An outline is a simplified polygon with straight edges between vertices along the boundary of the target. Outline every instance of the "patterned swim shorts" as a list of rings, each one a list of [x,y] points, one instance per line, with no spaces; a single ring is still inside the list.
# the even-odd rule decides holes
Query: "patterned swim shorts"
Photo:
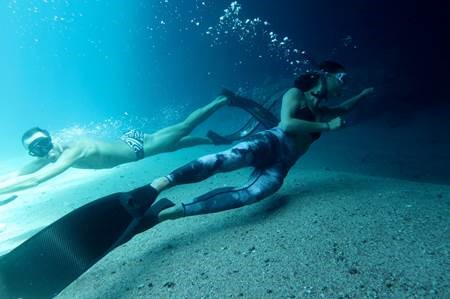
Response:
[[[136,160],[139,160],[144,158],[144,133],[140,131],[136,130],[130,130],[121,136],[121,140],[123,141],[135,152],[136,156]]]

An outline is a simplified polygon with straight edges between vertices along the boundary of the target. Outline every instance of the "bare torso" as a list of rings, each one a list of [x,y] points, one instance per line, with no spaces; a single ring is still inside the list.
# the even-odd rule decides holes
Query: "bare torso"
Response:
[[[105,142],[96,140],[87,139],[81,140],[64,147],[65,150],[70,149],[79,150],[81,154],[72,166],[73,168],[92,169],[98,169],[111,168],[124,163],[132,162],[136,160],[136,156],[132,149],[125,143],[119,140],[111,142]]]
[[[308,150],[310,146],[314,141],[309,133],[301,132],[302,133],[297,133],[293,135],[294,143],[294,149],[299,157],[305,154]]]
[[[299,157],[305,154],[308,150],[311,145],[315,140],[311,135],[312,134],[308,132],[294,131],[296,132],[291,132],[290,135],[293,138],[294,142],[294,149]],[[297,107],[304,108],[306,108],[306,99],[304,94],[302,94],[303,96],[299,99],[297,103],[296,102]],[[322,121],[322,118],[319,111],[317,109],[315,110],[311,110],[313,113],[315,117],[315,121]],[[281,124],[280,122],[280,126],[282,127]]]

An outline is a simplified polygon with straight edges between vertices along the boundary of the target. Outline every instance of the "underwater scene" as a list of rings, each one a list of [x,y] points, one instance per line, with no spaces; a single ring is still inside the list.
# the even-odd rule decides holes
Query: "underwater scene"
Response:
[[[0,217],[0,299],[90,298],[450,298],[450,132],[448,15],[441,3],[436,1],[230,0],[1,0],[0,5]]]

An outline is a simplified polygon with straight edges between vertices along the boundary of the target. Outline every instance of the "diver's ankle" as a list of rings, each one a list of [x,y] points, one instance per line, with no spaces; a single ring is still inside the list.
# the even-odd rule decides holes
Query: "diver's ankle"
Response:
[[[152,187],[159,193],[166,189],[170,187],[170,181],[167,177],[163,176],[165,177],[161,177],[154,180],[152,182],[150,185]]]
[[[184,217],[184,209],[182,205],[178,206],[175,206],[171,208],[161,211],[158,216],[159,222],[162,222],[168,220],[173,220]]]
[[[228,97],[223,95],[219,95],[214,101],[217,106],[218,107],[222,107],[227,105],[229,101]]]

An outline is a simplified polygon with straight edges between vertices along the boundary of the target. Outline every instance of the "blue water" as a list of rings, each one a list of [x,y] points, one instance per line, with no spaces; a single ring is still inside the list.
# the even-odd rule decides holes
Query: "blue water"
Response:
[[[50,1],[4,1],[0,4],[0,34],[2,42],[0,49],[0,127],[8,129],[2,131],[1,152],[8,155],[16,155],[21,151],[20,136],[26,129],[38,125],[54,132],[75,127],[84,129],[88,133],[112,139],[129,126],[139,126],[151,131],[182,119],[190,110],[208,102],[224,86],[250,95],[253,89],[282,78],[288,79],[308,69],[320,60],[332,58],[345,63],[353,77],[348,93],[359,92],[363,87],[376,86],[378,98],[371,98],[359,114],[360,121],[390,111],[406,110],[415,112],[426,105],[444,102],[439,86],[425,105],[420,97],[426,92],[416,83],[429,79],[426,72],[434,72],[437,79],[446,64],[437,57],[441,42],[432,37],[426,27],[439,28],[435,19],[421,16],[421,8],[414,1],[408,7],[388,5],[387,1],[374,2],[332,1],[238,1],[189,0],[179,1]],[[101,133],[94,127],[107,126]],[[427,45],[431,39],[435,45]],[[392,80],[399,82],[396,87]]]
[[[290,86],[297,75],[314,69],[321,60],[332,59],[344,64],[351,78],[342,99],[333,99],[329,104],[335,104],[358,93],[366,87],[375,87],[375,94],[365,100],[346,118],[349,130],[324,135],[311,149],[295,170],[304,175],[303,170],[337,175],[341,172],[402,179],[422,183],[450,184],[450,150],[448,84],[450,67],[446,42],[447,36],[444,10],[438,5],[421,1],[395,2],[384,0],[321,0],[317,1],[281,0],[133,0],[127,1],[95,0],[1,0],[0,5],[0,175],[19,167],[32,159],[22,147],[21,136],[27,129],[36,126],[49,130],[54,137],[68,140],[86,137],[113,141],[132,127],[149,133],[183,120],[191,111],[210,102],[224,87],[260,101]],[[30,191],[12,202],[4,202],[2,212],[17,204],[16,215],[33,215],[15,220],[10,212],[4,212],[0,221],[0,232],[17,233],[22,240],[71,210],[94,199],[92,193],[98,196],[143,184],[154,177],[153,171],[169,171],[160,166],[179,166],[178,161],[188,161],[187,154],[211,152],[217,148],[192,149],[138,162],[150,166],[141,168],[136,163],[112,170],[116,180],[109,184],[108,172],[75,172],[74,179],[93,178],[79,193],[79,201],[55,205],[59,197],[66,197],[66,190],[74,190],[79,186],[69,177],[60,177],[61,189],[48,191],[44,188],[36,195]],[[204,136],[209,129],[230,133],[241,126],[249,117],[245,112],[225,107],[193,132],[198,136]],[[449,197],[446,189],[432,198],[443,203]],[[310,186],[301,185],[301,195],[294,193],[292,197],[308,195]],[[408,227],[410,219],[406,217],[402,224]],[[405,203],[414,199],[405,195]],[[135,175],[144,168],[145,175]],[[137,177],[127,177],[128,171]]]

